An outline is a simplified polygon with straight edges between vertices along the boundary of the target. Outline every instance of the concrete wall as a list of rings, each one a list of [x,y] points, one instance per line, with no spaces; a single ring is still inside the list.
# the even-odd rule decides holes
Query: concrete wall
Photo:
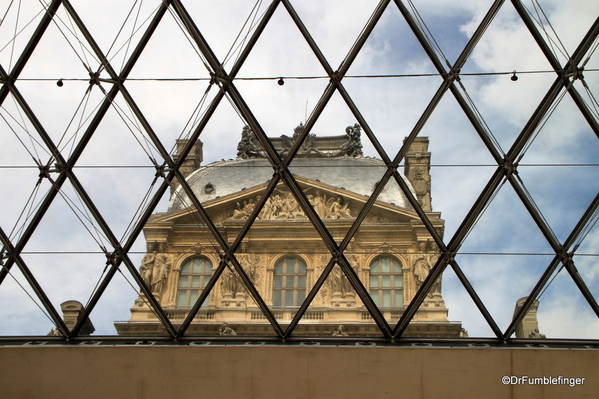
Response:
[[[596,398],[599,393],[599,350],[441,348],[335,347],[230,346],[212,347],[208,346],[118,347],[105,346],[83,347],[4,347],[0,348],[0,398],[161,398],[359,398]],[[503,376],[554,377],[584,378],[579,385],[503,385]]]

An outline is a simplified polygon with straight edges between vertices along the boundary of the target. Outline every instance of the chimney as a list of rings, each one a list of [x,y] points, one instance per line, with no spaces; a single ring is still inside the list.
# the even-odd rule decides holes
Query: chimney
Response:
[[[83,305],[79,302],[75,300],[69,300],[61,304],[61,309],[63,313],[63,319],[65,324],[69,330],[72,330],[80,319],[82,314],[85,309]],[[91,321],[88,317],[83,324],[78,335],[89,336],[96,330]],[[54,329],[47,335],[61,335],[58,330]]]
[[[197,169],[199,168],[203,160],[203,143],[198,139],[195,143],[179,169],[182,175],[186,178]],[[176,141],[176,151],[173,158],[176,163],[179,158],[179,155],[190,140],[185,139],[181,139]],[[171,195],[180,184],[178,181],[174,180],[171,184]]]
[[[430,167],[430,160],[431,154],[428,150],[429,141],[428,137],[416,137],[410,146],[406,154],[404,164],[404,174],[410,182],[416,194],[418,202],[424,211],[432,211]]]

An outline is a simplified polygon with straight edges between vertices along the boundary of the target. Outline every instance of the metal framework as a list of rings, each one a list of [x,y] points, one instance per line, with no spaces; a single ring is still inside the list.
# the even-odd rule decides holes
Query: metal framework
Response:
[[[354,339],[296,337],[293,332],[335,265],[339,265],[382,333],[381,338],[368,338],[373,343],[402,345],[411,343],[517,345],[533,344],[574,345],[598,345],[599,341],[567,339],[521,340],[511,338],[516,328],[559,267],[564,267],[598,318],[599,305],[572,261],[581,236],[596,222],[599,200],[597,195],[565,241],[558,240],[518,175],[518,161],[562,91],[567,91],[594,133],[599,137],[599,120],[573,85],[574,80],[584,81],[582,62],[599,37],[599,17],[563,66],[521,0],[495,0],[454,64],[450,65],[438,52],[405,0],[381,0],[338,69],[332,67],[289,0],[272,0],[230,70],[225,70],[181,0],[163,0],[119,73],[103,52],[69,0],[51,0],[22,54],[11,68],[0,65],[0,106],[11,94],[52,157],[46,164],[39,164],[40,179],[47,179],[52,186],[17,240],[11,240],[5,231],[8,226],[0,226],[1,255],[0,284],[4,282],[13,267],[20,270],[61,334],[53,337],[0,337],[0,343],[25,343],[35,339],[56,344],[103,341],[114,343],[134,342],[137,338],[84,336],[79,334],[85,320],[93,310],[118,270],[127,268],[169,335],[162,337],[152,337],[152,342],[197,343],[200,338],[217,342],[254,340],[276,343],[319,341],[343,342]],[[443,81],[397,154],[388,154],[343,84],[344,78],[383,14],[390,7],[397,7]],[[500,10],[513,5],[556,74],[555,80],[508,151],[502,149],[465,96],[460,80],[460,72],[479,41]],[[468,234],[504,182],[508,181],[554,252],[553,258],[507,329],[502,331],[455,259]],[[497,164],[495,171],[452,237],[443,240],[398,171],[410,145],[419,134],[445,95],[452,95]],[[343,239],[338,245],[290,172],[290,164],[335,93],[339,94],[351,111],[388,169]],[[403,191],[441,252],[441,256],[396,325],[389,325],[345,257],[344,252],[385,186],[393,180]],[[321,97],[305,122],[305,130],[283,159],[279,156],[257,118],[236,87],[236,77],[278,8],[286,11],[330,79]],[[289,325],[284,328],[279,324],[237,260],[235,254],[267,200],[281,181],[288,187],[319,234],[331,255],[330,260]],[[273,177],[238,235],[230,244],[219,232],[179,169],[223,99],[229,99],[263,146],[273,169]],[[210,232],[222,259],[213,276],[182,324],[178,328],[172,324],[131,260],[129,252],[169,187],[175,181],[182,186],[203,224]],[[208,87],[216,88],[217,92],[176,160],[171,155],[149,123],[127,87],[128,77],[167,12],[174,13],[198,50],[212,78]],[[64,156],[19,90],[19,77],[61,6],[65,11],[101,64],[100,71],[90,71],[89,87],[100,86],[106,95],[71,154]],[[111,246],[103,249],[107,258],[107,271],[90,300],[80,321],[70,331],[21,255],[30,239],[68,180]],[[158,187],[124,242],[118,239],[75,173],[73,169],[119,94],[142,127],[143,132],[162,157],[156,164]],[[186,331],[228,264],[232,265],[277,335],[270,337],[220,337],[202,338],[186,335]],[[448,267],[452,269],[493,332],[494,338],[406,338],[403,334],[437,279]],[[108,73],[109,79],[98,79],[101,71]],[[139,337],[141,343],[149,337]]]

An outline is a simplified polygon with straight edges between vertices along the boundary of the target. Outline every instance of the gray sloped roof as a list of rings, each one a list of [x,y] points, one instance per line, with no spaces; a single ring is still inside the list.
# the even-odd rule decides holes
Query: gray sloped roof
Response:
[[[374,158],[360,157],[339,157],[335,158],[299,158],[294,160],[289,167],[292,174],[314,180],[363,195],[371,195],[375,185],[385,173],[386,168],[382,161]],[[221,197],[268,182],[273,177],[273,169],[267,159],[241,159],[220,161],[201,167],[195,171],[186,179],[196,196],[202,203],[216,198]],[[378,200],[393,204],[408,209],[412,209],[407,199],[396,183],[391,179],[381,193]],[[191,204],[182,188],[178,187],[171,197],[169,205],[169,212],[181,210],[186,207],[182,203]],[[404,177],[405,181],[411,186],[408,180]]]

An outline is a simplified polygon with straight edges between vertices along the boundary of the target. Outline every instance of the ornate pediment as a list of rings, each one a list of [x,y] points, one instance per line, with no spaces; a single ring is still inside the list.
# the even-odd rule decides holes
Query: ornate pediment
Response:
[[[322,220],[355,219],[369,197],[300,176],[295,177],[306,197]],[[256,205],[261,199],[267,183],[263,184],[205,202],[202,204],[215,223],[221,223],[226,220],[244,220],[250,215]],[[284,184],[280,183],[269,198],[258,216],[257,220],[307,220],[307,216],[293,195]],[[406,222],[419,218],[414,211],[381,201],[377,201],[365,219],[365,223],[389,223]],[[162,223],[166,222],[177,223],[194,222],[194,210],[188,209],[161,215],[152,218],[152,222]]]
[[[286,220],[307,219],[307,216],[291,192],[286,187],[278,187],[273,192],[265,204],[258,216],[258,220]],[[312,187],[308,187],[303,190],[308,200],[314,208],[317,214],[323,219],[343,219],[354,218],[357,211],[352,211],[350,207],[350,200],[342,196],[317,190]],[[260,194],[255,197],[243,200],[243,204],[239,201],[236,202],[236,209],[229,211],[230,215],[229,219],[246,219],[252,212],[256,203],[260,200]]]

